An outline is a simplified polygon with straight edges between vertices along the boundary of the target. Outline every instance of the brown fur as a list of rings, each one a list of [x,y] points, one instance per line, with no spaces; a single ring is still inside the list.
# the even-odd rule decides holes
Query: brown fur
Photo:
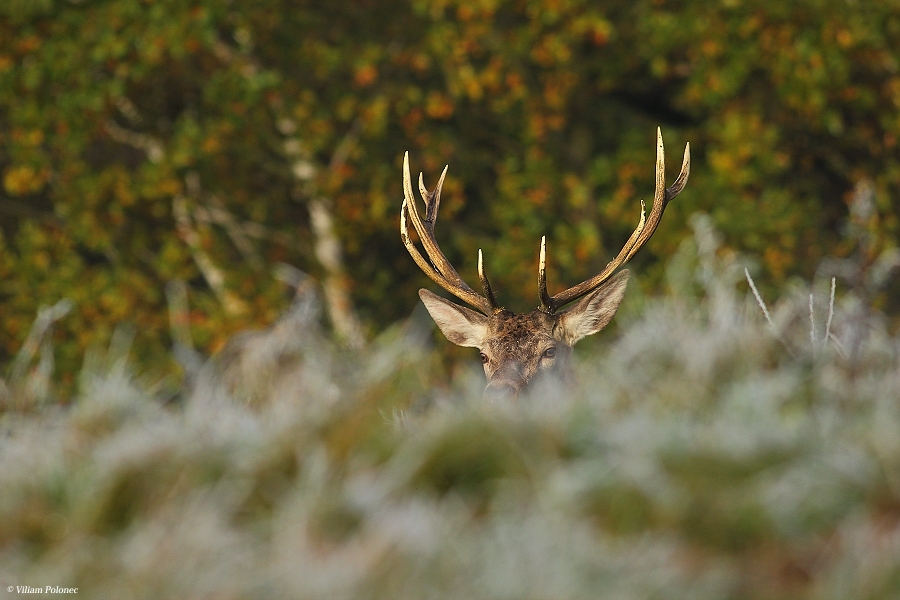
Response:
[[[566,380],[570,375],[570,358],[573,346],[579,339],[597,332],[607,325],[615,313],[623,297],[628,278],[628,271],[622,271],[599,288],[576,302],[566,310],[552,315],[537,308],[526,314],[517,314],[507,310],[498,310],[489,317],[458,305],[427,290],[420,290],[420,297],[431,315],[448,340],[459,345],[479,348],[488,382],[485,392],[486,396],[517,396],[536,379],[551,376]]]
[[[510,393],[518,394],[538,376],[554,375],[566,379],[569,369],[568,357],[572,348],[566,344],[559,327],[560,315],[551,315],[536,309],[526,314],[516,314],[505,310],[495,314],[488,321],[488,336],[481,348],[482,353],[488,360],[483,365],[489,382],[487,392]],[[557,354],[551,358],[544,356],[545,351],[553,347]]]

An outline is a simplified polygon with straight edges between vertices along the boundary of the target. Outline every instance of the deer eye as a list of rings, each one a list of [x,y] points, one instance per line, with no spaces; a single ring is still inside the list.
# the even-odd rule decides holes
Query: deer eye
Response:
[[[546,349],[543,353],[543,357],[545,358],[549,358],[551,359],[555,357],[557,351],[555,347],[551,347]]]
[[[480,356],[482,363],[486,364],[489,360],[488,356],[484,353],[480,353]]]

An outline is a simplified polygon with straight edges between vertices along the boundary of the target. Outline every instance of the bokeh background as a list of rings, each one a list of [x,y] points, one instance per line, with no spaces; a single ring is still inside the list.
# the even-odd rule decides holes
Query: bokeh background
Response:
[[[431,187],[445,164],[450,164],[437,238],[464,278],[473,281],[478,247],[505,305],[520,312],[536,305],[536,261],[540,235],[548,235],[551,290],[571,285],[597,272],[620,247],[638,220],[640,199],[651,199],[656,127],[662,126],[670,174],[677,171],[685,141],[692,144],[693,165],[689,187],[669,208],[661,228],[635,261],[639,287],[647,293],[663,291],[662,263],[690,233],[688,216],[705,211],[723,237],[722,253],[739,252],[757,260],[759,287],[772,292],[794,275],[811,280],[823,258],[859,254],[864,263],[897,244],[900,189],[900,6],[897,2],[701,0],[464,0],[291,2],[275,0],[5,0],[0,6],[0,357],[8,360],[22,347],[39,307],[68,299],[73,309],[55,328],[57,370],[70,381],[87,347],[108,342],[117,323],[136,324],[135,357],[143,366],[172,371],[168,283],[185,282],[191,340],[205,353],[215,352],[234,331],[271,323],[290,301],[289,288],[275,275],[280,262],[298,267],[324,289],[329,324],[346,344],[356,347],[414,309],[417,288],[430,284],[405,252],[397,234],[403,151]],[[890,313],[898,310],[897,285],[874,301]],[[865,198],[852,215],[853,197]]]
[[[900,1],[522,0],[518,1],[0,0],[0,595],[17,586],[78,588],[77,597],[105,600],[463,599],[870,600],[900,598],[900,289],[897,282],[900,193]],[[539,239],[548,235],[550,288],[554,291],[596,274],[627,239],[652,191],[657,126],[664,132],[671,183],[688,140],[693,156],[691,179],[633,265],[628,294],[609,330],[578,345],[569,387],[540,386],[515,403],[486,403],[476,352],[443,341],[418,303],[417,287],[436,288],[417,268],[399,240],[402,153],[430,187],[450,164],[436,237],[464,277],[473,283],[479,247],[502,303],[520,312],[536,306]]]

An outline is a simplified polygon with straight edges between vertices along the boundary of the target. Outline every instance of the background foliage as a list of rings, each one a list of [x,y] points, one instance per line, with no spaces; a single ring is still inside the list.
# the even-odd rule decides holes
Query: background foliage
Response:
[[[69,298],[73,307],[55,331],[61,371],[71,378],[87,346],[108,341],[117,322],[136,323],[135,352],[140,363],[165,365],[170,344],[165,287],[169,281],[187,281],[191,337],[204,351],[216,350],[237,329],[271,322],[287,302],[284,286],[273,276],[273,264],[286,261],[321,279],[327,269],[317,257],[309,204],[317,200],[330,211],[343,253],[349,290],[370,336],[410,311],[425,280],[401,247],[397,231],[402,153],[409,149],[412,163],[431,186],[445,163],[451,166],[438,236],[452,261],[472,280],[477,248],[485,248],[488,269],[510,308],[522,310],[536,304],[535,265],[540,235],[549,235],[551,287],[582,280],[605,264],[637,222],[639,200],[651,194],[655,126],[662,126],[674,170],[685,140],[693,144],[692,180],[637,263],[647,289],[663,282],[659,258],[674,253],[686,232],[687,216],[700,209],[710,214],[725,240],[723,251],[738,250],[760,257],[764,280],[776,286],[795,274],[810,279],[824,256],[857,254],[864,263],[895,244],[899,228],[900,8],[896,0],[877,2],[802,0],[783,4],[752,0],[611,0],[602,3],[573,0],[442,0],[319,2],[192,0],[12,0],[0,4],[0,352],[9,358],[24,342],[38,306]],[[871,190],[866,208],[850,220],[848,200],[859,187]],[[863,245],[844,235],[850,222],[870,234]]]

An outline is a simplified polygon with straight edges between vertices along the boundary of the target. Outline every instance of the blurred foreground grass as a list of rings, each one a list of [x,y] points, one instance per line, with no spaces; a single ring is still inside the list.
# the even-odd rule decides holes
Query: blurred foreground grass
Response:
[[[88,598],[274,598],[560,598],[897,598],[900,586],[900,340],[866,304],[866,276],[853,288],[840,284],[828,332],[828,279],[808,288],[785,290],[766,323],[735,260],[717,255],[714,238],[701,220],[695,237],[670,264],[671,295],[634,301],[602,344],[579,354],[580,386],[571,390],[540,389],[514,406],[481,404],[479,377],[460,375],[451,387],[434,385],[438,368],[429,351],[430,323],[415,319],[350,357],[321,336],[312,300],[302,296],[281,322],[267,332],[247,334],[184,384],[175,399],[128,371],[126,338],[87,359],[77,398],[68,407],[40,403],[42,362],[11,380],[0,425],[0,585],[71,586]]]

